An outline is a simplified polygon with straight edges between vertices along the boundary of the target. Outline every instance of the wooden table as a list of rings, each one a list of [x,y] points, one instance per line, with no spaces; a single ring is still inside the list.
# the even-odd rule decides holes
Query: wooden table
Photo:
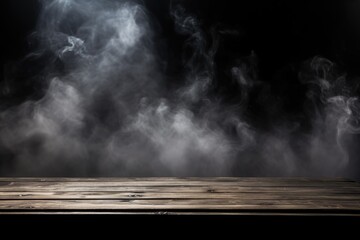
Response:
[[[360,216],[360,183],[343,179],[274,178],[0,178],[0,215],[19,214],[25,215],[34,214],[113,214],[190,215],[321,215],[332,216],[336,215],[349,216]]]

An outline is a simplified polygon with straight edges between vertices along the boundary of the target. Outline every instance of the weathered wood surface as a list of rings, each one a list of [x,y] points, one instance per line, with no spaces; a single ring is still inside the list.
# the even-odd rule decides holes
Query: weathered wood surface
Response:
[[[298,214],[345,215],[360,216],[360,183],[343,179],[274,178],[0,178],[0,214],[45,214],[50,213],[63,214],[95,213],[118,214],[152,214],[156,213],[181,214],[270,214],[276,215],[287,214]]]

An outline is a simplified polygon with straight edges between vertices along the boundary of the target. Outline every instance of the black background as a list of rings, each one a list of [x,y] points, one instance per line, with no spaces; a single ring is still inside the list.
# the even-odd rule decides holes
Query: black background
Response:
[[[219,46],[215,59],[216,63],[218,87],[223,97],[229,101],[236,101],[238,92],[232,89],[231,82],[225,69],[236,63],[236,59],[248,59],[253,51],[257,57],[257,73],[260,80],[269,84],[272,93],[282,104],[281,114],[265,114],[270,120],[264,117],[265,106],[254,103],[250,107],[249,113],[252,121],[258,127],[266,128],[267,123],[274,122],[278,119],[295,117],[302,114],[307,89],[300,82],[298,74],[303,62],[316,56],[322,56],[336,63],[341,72],[346,72],[359,96],[360,54],[360,1],[356,0],[223,0],[177,0],[172,2],[168,0],[143,0],[157,27],[157,36],[160,40],[159,52],[167,62],[166,73],[170,76],[176,76],[182,71],[183,63],[179,58],[186,38],[175,31],[173,19],[170,14],[171,4],[180,3],[190,12],[199,19],[206,34],[210,34],[212,28],[235,30],[236,34],[224,36]],[[1,0],[1,32],[0,105],[1,110],[20,103],[30,98],[40,98],[42,93],[38,91],[39,83],[34,77],[42,70],[31,63],[14,74],[13,67],[34,49],[29,35],[35,31],[40,9],[39,0]],[[217,220],[211,223],[208,217],[206,224],[216,230],[222,222],[224,230],[239,229],[238,219],[235,225],[229,225],[229,221]],[[310,223],[308,218],[297,220],[302,227],[306,223],[318,228],[321,223],[329,230],[327,221],[317,218]],[[86,226],[94,226],[95,230],[103,222],[105,230],[116,229],[119,225],[109,227],[108,223],[119,223],[115,221],[101,221],[97,217],[90,225],[87,221]],[[193,229],[206,219],[197,222],[189,218],[182,222],[178,221],[174,226],[185,226],[188,230],[191,222]],[[3,89],[3,83],[10,80],[13,88],[10,94]],[[247,225],[258,226],[260,220],[246,218]],[[355,163],[353,176],[360,178],[359,163]],[[268,226],[269,222],[275,224],[273,219],[264,218],[262,226]],[[139,224],[139,222],[131,221],[126,217],[127,226]],[[339,219],[331,230],[337,229],[344,219]],[[80,221],[76,219],[71,223],[77,228]],[[289,219],[282,219],[281,226],[289,222]],[[13,224],[7,217],[2,223]],[[40,223],[32,219],[25,224],[32,223]],[[200,229],[202,236],[208,229]],[[163,225],[169,226],[168,218]],[[240,227],[240,232],[246,229]],[[82,233],[88,230],[84,228]],[[163,233],[158,231],[157,235]]]
[[[143,2],[153,20],[156,27],[156,35],[159,41],[159,53],[166,61],[166,74],[174,78],[183,70],[183,62],[180,58],[186,37],[176,32],[173,19],[170,13],[171,6],[179,3],[193,15],[200,20],[201,26],[207,36],[211,39],[211,33],[214,28],[220,32],[228,31],[234,34],[221,35],[221,40],[215,57],[216,67],[218,92],[229,102],[236,102],[238,93],[232,86],[227,69],[241,59],[247,61],[252,61],[251,56],[252,52],[256,55],[258,79],[270,86],[271,95],[275,96],[277,103],[282,102],[281,111],[270,113],[266,106],[258,102],[250,103],[248,115],[254,125],[260,128],[266,128],[268,123],[277,121],[286,118],[298,118],[302,113],[307,90],[299,79],[298,74],[304,62],[316,56],[322,56],[337,64],[339,71],[347,74],[348,78],[355,90],[359,95],[360,55],[360,1],[352,0],[241,0],[234,1],[197,0],[144,0]],[[10,94],[0,86],[0,104],[2,109],[21,102],[30,98],[40,98],[42,93],[38,91],[40,82],[34,78],[42,68],[31,64],[19,70],[13,71],[14,62],[18,62],[31,52],[33,46],[29,35],[36,30],[36,25],[40,10],[40,3],[36,0],[6,0],[1,2],[2,6],[1,47],[1,75],[0,84],[11,79],[12,90]]]
[[[284,108],[285,112],[296,111],[302,104],[304,90],[298,82],[297,76],[299,64],[315,56],[325,57],[336,63],[345,72],[356,77],[359,73],[360,46],[360,23],[359,19],[360,1],[324,0],[256,0],[248,1],[182,0],[171,1],[167,0],[148,0],[143,2],[158,26],[157,36],[165,42],[165,47],[158,52],[163,52],[167,61],[167,72],[174,76],[181,67],[182,62],[178,60],[185,38],[175,32],[173,19],[170,14],[171,5],[179,3],[200,20],[201,26],[208,35],[213,28],[233,31],[235,34],[223,37],[215,58],[217,65],[220,84],[226,85],[226,74],[223,69],[233,64],[236,58],[247,57],[253,52],[257,55],[259,77],[262,81],[270,83],[275,94],[289,101],[288,106]],[[35,30],[41,4],[36,0],[7,0],[2,2],[2,37],[1,62],[2,66],[1,81],[8,77],[11,63],[20,60],[30,52],[32,48],[29,36]],[[32,70],[13,78],[17,90],[10,96],[1,95],[3,101],[7,101],[11,98],[20,100],[35,93],[35,83],[29,80],[37,71]],[[224,91],[224,95],[232,92],[229,87],[229,92]]]

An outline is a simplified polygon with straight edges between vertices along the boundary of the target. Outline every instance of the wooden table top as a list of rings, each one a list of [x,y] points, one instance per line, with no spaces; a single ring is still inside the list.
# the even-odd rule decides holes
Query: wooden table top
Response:
[[[0,178],[0,214],[154,214],[199,214],[272,215],[343,215],[360,216],[360,183],[344,179],[275,178],[229,178],[224,177],[220,178]]]

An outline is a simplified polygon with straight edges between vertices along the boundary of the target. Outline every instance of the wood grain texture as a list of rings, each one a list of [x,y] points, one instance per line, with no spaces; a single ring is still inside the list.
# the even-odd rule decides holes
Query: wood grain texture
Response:
[[[0,214],[7,214],[14,213],[19,214],[60,213],[73,214],[85,213],[138,214],[154,214],[158,213],[177,214],[292,214],[306,214],[339,215],[348,214],[360,217],[360,183],[343,179],[274,178],[221,178],[0,178]]]

